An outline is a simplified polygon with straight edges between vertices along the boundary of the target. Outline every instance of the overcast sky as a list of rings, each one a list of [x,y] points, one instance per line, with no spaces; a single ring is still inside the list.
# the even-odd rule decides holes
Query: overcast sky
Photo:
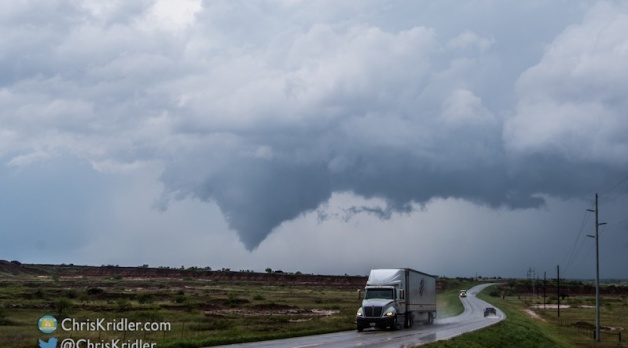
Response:
[[[602,278],[628,278],[628,22],[628,5],[623,1],[241,1],[153,0],[131,1],[31,0],[0,3],[0,258],[24,262],[205,267],[263,271],[267,267],[294,272],[329,274],[367,274],[370,268],[407,267],[439,275],[525,277],[529,267],[554,278],[557,264],[567,278],[593,278],[595,274],[594,223],[594,194],[600,192],[600,256]]]

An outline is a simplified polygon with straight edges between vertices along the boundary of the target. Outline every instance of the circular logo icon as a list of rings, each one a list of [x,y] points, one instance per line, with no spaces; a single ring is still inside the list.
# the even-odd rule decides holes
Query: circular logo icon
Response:
[[[47,334],[53,333],[57,328],[57,322],[56,318],[50,315],[44,315],[39,319],[38,323],[38,327],[41,332]]]

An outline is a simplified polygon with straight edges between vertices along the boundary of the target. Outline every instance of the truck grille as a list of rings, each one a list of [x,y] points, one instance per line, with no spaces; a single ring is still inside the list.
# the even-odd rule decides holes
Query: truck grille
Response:
[[[372,306],[370,307],[366,307],[364,308],[365,312],[365,317],[377,317],[377,318],[381,317],[382,313],[382,307],[376,306]]]

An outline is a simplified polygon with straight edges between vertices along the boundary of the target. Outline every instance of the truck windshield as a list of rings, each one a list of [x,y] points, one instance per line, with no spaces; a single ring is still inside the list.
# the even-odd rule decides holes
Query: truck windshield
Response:
[[[365,295],[364,299],[394,299],[393,294],[393,289],[366,289]]]

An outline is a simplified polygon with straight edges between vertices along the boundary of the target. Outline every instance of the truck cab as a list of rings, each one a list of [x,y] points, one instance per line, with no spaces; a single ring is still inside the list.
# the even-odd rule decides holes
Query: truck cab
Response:
[[[358,331],[362,331],[363,328],[370,327],[397,329],[397,314],[401,304],[397,288],[393,286],[382,286],[372,287],[366,286],[362,305],[357,313],[357,321]]]

